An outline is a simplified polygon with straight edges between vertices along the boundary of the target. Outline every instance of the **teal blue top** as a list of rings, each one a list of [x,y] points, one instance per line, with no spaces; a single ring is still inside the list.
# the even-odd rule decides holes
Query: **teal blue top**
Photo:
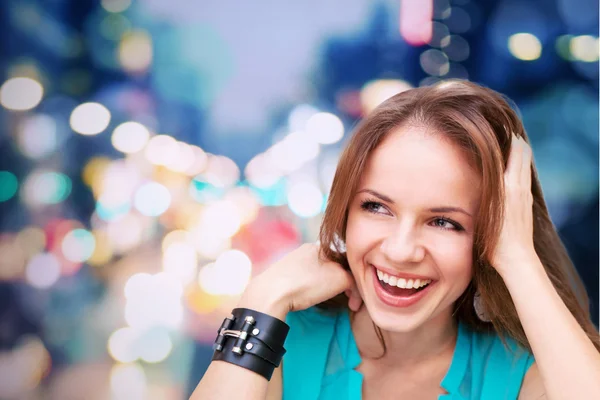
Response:
[[[283,359],[283,400],[359,400],[362,395],[362,374],[354,369],[362,362],[351,328],[348,310],[332,313],[326,313],[314,307],[307,310],[288,314],[286,321],[291,327],[285,343],[286,353]],[[466,325],[459,323],[457,340],[451,364],[441,384],[448,394],[440,395],[439,399],[448,400],[489,399],[517,399],[524,375],[534,360],[532,354],[520,347],[514,340],[506,338],[508,349],[497,335],[472,332]]]

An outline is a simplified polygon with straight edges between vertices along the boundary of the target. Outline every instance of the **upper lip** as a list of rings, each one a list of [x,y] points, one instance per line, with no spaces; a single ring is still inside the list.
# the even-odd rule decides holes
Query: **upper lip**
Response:
[[[377,265],[371,264],[372,266],[378,270],[386,273],[386,274],[400,278],[407,279],[405,280],[411,279],[416,280],[414,279],[427,280],[435,280],[431,278],[424,276],[412,274],[409,274],[396,271],[383,267],[381,267]]]

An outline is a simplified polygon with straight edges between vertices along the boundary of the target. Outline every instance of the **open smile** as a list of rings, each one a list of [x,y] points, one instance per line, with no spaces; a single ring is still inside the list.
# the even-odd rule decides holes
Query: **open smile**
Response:
[[[379,299],[385,304],[394,307],[408,307],[416,303],[428,294],[437,281],[423,277],[419,278],[400,277],[388,274],[378,269],[372,265],[370,265],[372,272],[374,288]]]

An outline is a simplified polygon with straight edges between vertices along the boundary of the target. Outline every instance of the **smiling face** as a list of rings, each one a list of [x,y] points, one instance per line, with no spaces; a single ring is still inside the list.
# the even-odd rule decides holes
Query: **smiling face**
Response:
[[[349,207],[346,234],[347,259],[365,305],[373,322],[382,329],[393,332],[409,332],[430,321],[450,319],[452,305],[468,286],[472,276],[472,255],[475,221],[480,199],[480,177],[468,162],[462,150],[437,134],[428,133],[424,128],[407,127],[393,130],[371,154]],[[405,287],[419,287],[430,282],[418,290]]]

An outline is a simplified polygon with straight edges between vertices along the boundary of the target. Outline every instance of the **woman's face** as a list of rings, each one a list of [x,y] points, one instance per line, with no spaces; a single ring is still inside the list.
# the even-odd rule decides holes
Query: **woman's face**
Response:
[[[379,327],[387,331],[408,332],[435,318],[445,318],[452,312],[451,306],[468,286],[472,275],[472,250],[476,215],[480,197],[480,179],[460,149],[437,134],[430,134],[423,128],[406,127],[393,131],[371,154],[349,209],[346,237],[347,258],[361,295],[371,318]]]

